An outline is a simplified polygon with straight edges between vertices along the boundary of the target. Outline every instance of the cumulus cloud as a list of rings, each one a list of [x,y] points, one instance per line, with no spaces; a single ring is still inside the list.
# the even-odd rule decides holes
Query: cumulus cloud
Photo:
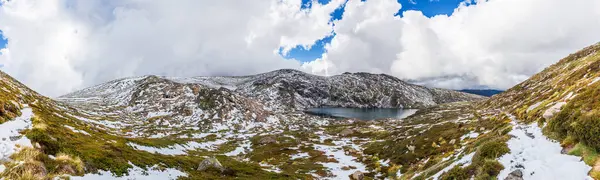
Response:
[[[388,73],[401,78],[426,85],[456,89],[473,87],[507,88],[520,82],[563,57],[593,43],[600,41],[600,16],[600,1],[590,0],[565,1],[559,0],[500,0],[478,1],[476,5],[466,6],[466,3],[457,8],[451,16],[442,15],[428,18],[418,11],[406,11],[402,18],[394,17],[394,8],[401,7],[395,0],[382,0],[378,1],[349,1],[343,18],[335,23],[335,31],[338,35],[333,38],[331,45],[326,47],[327,51],[326,56],[315,61],[303,64],[305,70],[318,74],[325,74],[326,66],[329,74],[335,74],[347,71],[363,71]]]
[[[394,16],[402,6],[395,0],[335,0],[323,5],[314,1],[310,8],[302,9],[301,0],[218,0],[145,1],[135,0],[82,1],[68,0],[2,0],[0,11],[0,29],[9,41],[0,58],[3,70],[45,95],[56,96],[91,85],[122,77],[151,74],[175,76],[219,75],[245,75],[283,68],[294,68],[317,74],[329,75],[360,71],[389,74],[426,85],[456,89],[470,87],[508,88],[570,53],[600,40],[600,1],[594,0],[480,0],[474,5],[458,7],[451,16],[426,17],[418,11],[406,11],[402,17]],[[298,45],[309,49],[317,40],[335,34],[322,58],[302,64],[292,59],[283,59],[279,53],[285,54]],[[330,23],[330,13],[344,4],[345,10],[342,19]]]
[[[84,87],[121,77],[151,74],[177,76],[218,75],[243,75],[263,72],[281,68],[299,68],[299,62],[282,58],[277,50],[281,47],[287,50],[296,46],[311,46],[318,39],[332,34],[332,26],[329,21],[329,15],[345,1],[334,0],[326,5],[314,3],[310,10],[301,9],[301,0],[282,1],[248,0],[243,1],[231,0],[216,1],[211,0],[151,1],[127,0],[113,1],[36,0],[20,0],[16,1],[4,1],[0,11],[0,28],[9,41],[5,50],[0,57],[0,62],[4,65],[3,70],[45,95],[57,96]]]

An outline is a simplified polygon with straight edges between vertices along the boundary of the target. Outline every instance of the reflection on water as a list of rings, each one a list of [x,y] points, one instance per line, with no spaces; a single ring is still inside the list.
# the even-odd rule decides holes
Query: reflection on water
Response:
[[[354,118],[364,120],[372,120],[388,118],[401,119],[409,116],[415,113],[418,109],[409,109],[387,108],[346,108],[326,107],[321,108],[312,108],[305,110],[306,113],[315,115],[324,116],[343,118]]]

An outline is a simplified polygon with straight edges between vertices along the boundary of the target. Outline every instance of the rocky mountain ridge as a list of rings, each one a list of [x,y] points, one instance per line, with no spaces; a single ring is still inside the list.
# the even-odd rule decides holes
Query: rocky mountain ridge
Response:
[[[197,77],[187,78],[147,76],[120,79],[101,84],[62,96],[57,100],[92,113],[100,111],[104,114],[112,114],[132,125],[126,128],[134,129],[128,135],[152,134],[156,137],[172,135],[174,128],[192,130],[188,127],[204,130],[210,129],[233,128],[243,130],[286,126],[297,127],[312,121],[316,117],[307,115],[302,112],[305,108],[325,106],[348,107],[399,107],[414,108],[427,107],[446,102],[479,100],[484,97],[448,90],[430,88],[409,84],[392,76],[363,73],[350,73],[329,77],[317,76],[294,70],[284,69],[251,76],[223,77]],[[159,131],[152,126],[164,126]]]
[[[175,83],[202,88],[219,89],[223,88],[237,94],[257,100],[277,111],[284,110],[301,110],[307,108],[325,106],[378,108],[421,108],[443,103],[461,101],[469,101],[483,99],[483,97],[454,91],[420,86],[407,83],[395,77],[383,74],[357,73],[346,73],[329,77],[312,75],[300,71],[288,69],[284,69],[250,76],[216,77],[194,77],[190,78],[147,76],[120,79],[112,81],[61,96],[59,99],[71,99],[102,100],[105,104],[114,105],[128,105],[135,91],[141,91],[146,87],[141,84],[158,83]]]

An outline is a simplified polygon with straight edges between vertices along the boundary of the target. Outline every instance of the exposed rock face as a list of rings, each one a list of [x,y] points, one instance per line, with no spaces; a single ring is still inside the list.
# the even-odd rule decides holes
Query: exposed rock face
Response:
[[[217,90],[230,96],[239,96],[250,97],[275,110],[300,110],[310,107],[328,106],[351,107],[394,107],[415,108],[435,105],[440,103],[477,100],[485,97],[455,91],[425,87],[407,83],[395,77],[383,74],[357,73],[349,73],[328,77],[312,75],[296,70],[284,69],[251,76],[223,77],[202,77],[184,78],[149,76],[120,79],[88,88],[62,96],[61,98],[65,100],[76,98],[86,98],[109,104],[130,105],[141,103],[137,99],[143,100],[148,98],[155,99],[159,98],[172,99],[177,98],[186,93],[203,96],[203,94],[215,94],[208,92],[202,92],[203,89]],[[164,93],[148,94],[142,93],[149,88],[160,90]]]
[[[393,107],[413,108],[424,107],[447,102],[464,101],[482,99],[484,97],[455,91],[439,89],[434,89],[407,83],[395,77],[383,74],[357,73],[346,73],[329,77],[311,75],[300,71],[294,70],[284,69],[248,77],[249,80],[238,85],[236,91],[246,95],[260,100],[273,107],[279,107],[280,109],[297,110],[313,107],[325,106],[348,107],[370,107],[374,108]]]
[[[347,136],[351,135],[355,133],[355,131],[351,129],[345,129],[341,131],[340,134],[342,136]]]
[[[214,168],[219,170],[222,172],[223,172],[227,169],[226,168],[222,166],[220,162],[214,157],[210,157],[203,160],[199,165],[197,169],[199,171],[204,171],[210,168]]]
[[[363,180],[364,178],[364,174],[362,172],[358,171],[354,172],[351,176],[352,179],[355,180]]]
[[[508,175],[505,179],[506,180],[523,180],[523,174],[521,170],[517,169],[518,170],[515,170]]]
[[[273,136],[264,136],[266,137],[262,137],[258,142],[260,145],[264,145],[269,144],[277,143],[277,141],[275,137]]]
[[[130,137],[147,133],[145,126],[196,127],[218,131],[222,128],[244,130],[251,128],[268,128],[286,123],[295,124],[299,120],[309,119],[301,110],[311,107],[327,106],[348,107],[377,107],[414,108],[425,107],[448,102],[477,100],[485,97],[448,90],[436,89],[410,84],[392,76],[363,73],[349,73],[328,77],[311,75],[297,70],[279,70],[271,72],[249,76],[225,77],[200,77],[184,78],[148,76],[120,79],[98,85],[62,96],[58,100],[90,112],[104,111],[119,116],[119,121],[128,120],[127,124],[137,127],[134,132],[129,133]],[[165,129],[164,134],[173,132]],[[139,122],[150,122],[144,124]]]
[[[567,103],[565,102],[559,102],[553,105],[553,106],[549,108],[545,111],[544,111],[543,115],[542,115],[544,119],[548,120],[552,118],[554,115],[556,113],[560,111],[562,107],[563,106]]]

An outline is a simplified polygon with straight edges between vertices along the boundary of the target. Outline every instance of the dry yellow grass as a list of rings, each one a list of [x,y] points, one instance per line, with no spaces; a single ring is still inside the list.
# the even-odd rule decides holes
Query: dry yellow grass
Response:
[[[7,167],[7,168],[2,175],[2,177],[6,179],[25,180],[36,180],[43,179],[47,176],[47,171],[43,163],[42,163],[38,161],[28,161],[26,162],[14,162],[9,164],[10,167]]]
[[[55,161],[57,162],[58,166],[57,170],[57,174],[80,174],[84,173],[84,165],[82,161],[79,157],[73,157],[67,154],[63,153],[60,153],[56,156]]]

